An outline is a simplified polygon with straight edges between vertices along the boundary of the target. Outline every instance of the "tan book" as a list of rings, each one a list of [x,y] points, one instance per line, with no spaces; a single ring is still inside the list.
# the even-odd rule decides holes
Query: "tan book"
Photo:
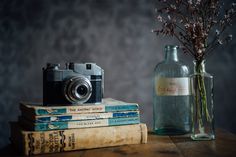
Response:
[[[43,131],[25,131],[20,128],[17,123],[11,123],[11,140],[12,144],[19,148],[21,152],[25,155],[34,155],[38,154],[51,153],[76,150],[95,148],[115,146],[125,145],[132,144],[142,144],[147,142],[147,129],[146,124],[140,124],[117,126],[101,127],[93,128],[71,129],[65,130]]]

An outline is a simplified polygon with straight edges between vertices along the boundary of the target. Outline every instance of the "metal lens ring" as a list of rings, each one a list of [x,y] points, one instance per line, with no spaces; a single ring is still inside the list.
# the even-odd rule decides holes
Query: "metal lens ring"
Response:
[[[81,104],[87,101],[90,97],[92,93],[92,87],[91,83],[89,79],[81,75],[82,76],[78,76],[70,78],[67,80],[66,80],[64,88],[64,94],[67,100],[71,102],[72,103],[77,103]]]

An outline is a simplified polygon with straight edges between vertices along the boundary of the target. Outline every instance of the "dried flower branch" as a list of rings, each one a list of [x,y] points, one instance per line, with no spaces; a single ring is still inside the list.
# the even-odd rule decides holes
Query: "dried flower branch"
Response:
[[[184,52],[189,54],[193,57],[198,61],[201,61],[219,46],[228,42],[232,39],[232,35],[225,35],[225,31],[228,27],[232,25],[233,20],[235,20],[236,14],[236,3],[232,3],[231,7],[225,11],[225,12],[222,16],[222,8],[219,0],[159,0],[159,8],[156,10],[158,14],[156,18],[161,24],[161,29],[152,30],[158,35],[171,36],[176,38],[181,44]],[[213,39],[209,37],[213,35]]]

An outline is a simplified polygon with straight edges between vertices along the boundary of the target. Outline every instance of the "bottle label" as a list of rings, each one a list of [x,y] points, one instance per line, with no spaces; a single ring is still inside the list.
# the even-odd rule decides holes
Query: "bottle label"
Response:
[[[156,87],[155,85],[156,94],[159,96],[179,96],[190,95],[190,81],[188,77],[171,78],[159,77],[157,78],[156,79]]]

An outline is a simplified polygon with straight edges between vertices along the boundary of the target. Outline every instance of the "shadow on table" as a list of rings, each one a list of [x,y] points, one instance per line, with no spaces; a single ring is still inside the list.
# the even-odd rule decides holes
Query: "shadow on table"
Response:
[[[0,149],[0,156],[5,156],[3,157],[12,156],[20,156],[20,151],[19,153],[16,149],[12,148],[14,147],[12,146],[10,144],[5,146],[1,148]]]
[[[190,134],[180,135],[157,135],[152,131],[148,131],[149,136],[150,135],[163,136],[163,137],[166,136],[170,137],[171,140],[176,143],[188,142],[192,141],[190,137]]]

